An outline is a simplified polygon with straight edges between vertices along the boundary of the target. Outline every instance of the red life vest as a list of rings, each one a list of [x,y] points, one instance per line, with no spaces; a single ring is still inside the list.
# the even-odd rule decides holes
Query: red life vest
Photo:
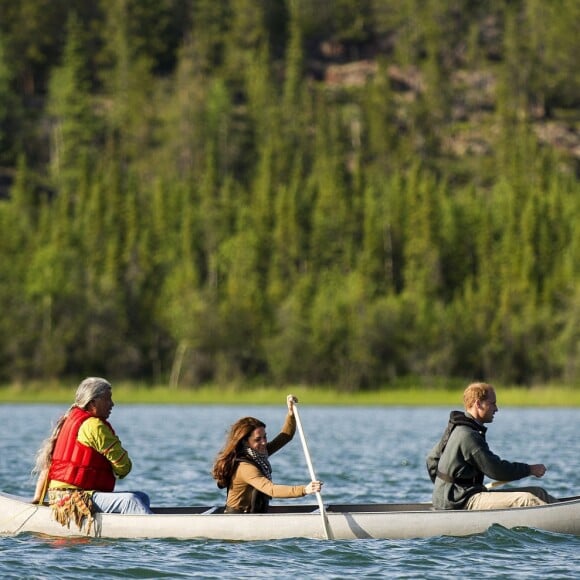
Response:
[[[49,479],[67,483],[83,489],[107,492],[113,491],[115,484],[115,476],[110,462],[101,454],[94,449],[81,443],[77,439],[79,430],[83,422],[93,416],[86,411],[76,407],[71,410],[63,425],[56,442],[49,471]],[[110,424],[104,421],[107,425],[114,432]]]

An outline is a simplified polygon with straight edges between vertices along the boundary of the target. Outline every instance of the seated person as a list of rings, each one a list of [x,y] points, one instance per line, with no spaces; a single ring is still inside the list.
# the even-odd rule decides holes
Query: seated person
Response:
[[[491,452],[485,439],[486,428],[483,424],[492,422],[495,414],[498,410],[495,392],[493,386],[485,383],[475,383],[468,386],[464,392],[464,402],[465,412],[452,411],[448,425],[441,439],[430,452],[426,461],[430,478],[434,482],[433,505],[436,509],[461,509],[478,510],[533,506],[557,502],[543,488],[534,486],[507,490],[488,490],[483,484],[484,476],[501,481],[513,481],[532,475],[542,478],[547,468],[542,464],[530,464],[506,461]]]
[[[268,442],[264,422],[252,417],[246,417],[239,420],[231,426],[224,448],[218,455],[214,464],[212,474],[219,488],[227,488],[226,513],[264,513],[268,511],[269,501],[272,497],[285,498],[295,498],[319,492],[323,483],[319,481],[312,481],[305,485],[282,485],[273,483],[269,457],[293,439],[296,427],[296,421],[293,410],[295,398],[291,394],[287,398],[288,414],[281,432],[274,440]]]
[[[112,398],[112,387],[106,379],[90,377],[83,380],[76,391],[75,402],[58,421],[52,433],[39,450],[34,471],[39,474],[33,503],[42,503],[47,492],[55,518],[64,525],[69,525],[72,518],[81,529],[83,518],[87,518],[89,530],[92,522],[92,514],[96,511],[126,514],[150,514],[149,499],[144,492],[113,492],[117,478],[123,478],[131,471],[132,463],[111,425],[107,420],[114,405]]]

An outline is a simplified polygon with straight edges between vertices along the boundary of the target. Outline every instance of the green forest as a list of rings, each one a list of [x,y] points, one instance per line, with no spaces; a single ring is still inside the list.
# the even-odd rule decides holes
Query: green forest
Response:
[[[207,384],[329,385],[344,391],[384,388],[404,380],[428,386],[454,379],[498,381],[513,385],[580,384],[580,68],[580,2],[573,0],[0,0],[0,381],[17,383],[91,375],[192,388]]]

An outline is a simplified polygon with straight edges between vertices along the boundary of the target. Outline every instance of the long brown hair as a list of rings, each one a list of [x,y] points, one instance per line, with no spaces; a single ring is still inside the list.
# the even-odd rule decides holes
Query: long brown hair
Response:
[[[245,417],[240,419],[231,426],[224,447],[217,456],[212,471],[212,476],[216,481],[219,488],[224,488],[228,487],[236,467],[236,458],[243,447],[243,443],[251,434],[256,428],[264,428],[267,426],[261,421],[253,417]]]

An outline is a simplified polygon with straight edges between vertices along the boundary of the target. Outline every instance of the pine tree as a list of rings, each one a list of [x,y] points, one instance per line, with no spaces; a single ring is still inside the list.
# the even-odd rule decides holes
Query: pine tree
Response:
[[[339,153],[340,149],[336,113],[328,111],[325,102],[321,99],[318,105],[318,121],[314,163],[310,177],[314,197],[311,213],[310,257],[315,272],[323,272],[328,268],[346,269],[349,265],[348,254],[352,231],[350,227],[345,191],[345,181],[341,170]]]
[[[83,32],[79,22],[73,12],[67,24],[67,42],[64,53],[62,65],[54,70],[51,78],[49,98],[47,109],[53,120],[52,130],[51,169],[53,181],[57,188],[66,188],[72,191],[78,188],[86,166],[94,161],[99,134],[98,122],[90,96],[90,87],[87,75],[88,63],[81,44]]]
[[[12,68],[6,60],[6,54],[2,37],[0,34],[0,166],[10,161],[14,153],[13,149],[14,145],[11,135],[11,130],[20,114],[17,111],[17,101],[11,89],[12,77]]]
[[[294,169],[288,183],[280,185],[277,190],[274,198],[273,219],[271,241],[271,256],[268,280],[268,295],[275,308],[279,306],[282,300],[291,293],[293,286],[297,283],[303,257],[301,251],[304,234],[300,226],[299,219],[300,191],[303,184],[302,171],[303,163],[298,154],[294,161]]]

